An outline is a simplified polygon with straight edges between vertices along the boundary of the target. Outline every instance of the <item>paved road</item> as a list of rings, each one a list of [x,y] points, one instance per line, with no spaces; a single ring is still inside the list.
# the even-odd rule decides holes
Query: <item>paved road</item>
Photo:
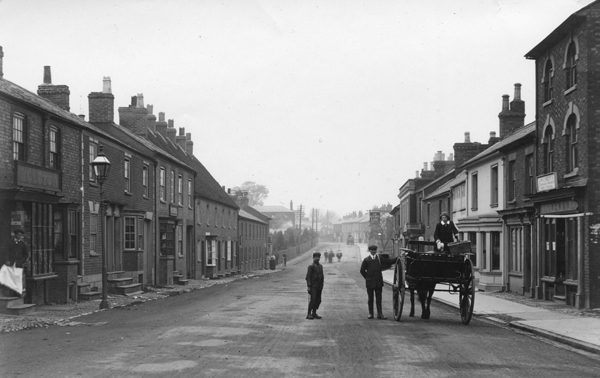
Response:
[[[131,307],[92,314],[76,319],[84,324],[72,327],[55,327],[0,334],[0,377],[309,377],[313,376],[348,377],[597,377],[600,370],[600,360],[595,356],[583,354],[474,318],[468,327],[462,324],[457,309],[432,304],[432,320],[403,317],[401,322],[366,319],[367,306],[363,280],[358,271],[360,260],[357,247],[338,245],[344,254],[341,262],[324,263],[325,277],[324,302],[320,311],[323,320],[305,320],[307,298],[304,277],[309,260],[292,263],[283,271],[253,279],[241,280]],[[384,309],[391,320],[391,288],[384,288]]]

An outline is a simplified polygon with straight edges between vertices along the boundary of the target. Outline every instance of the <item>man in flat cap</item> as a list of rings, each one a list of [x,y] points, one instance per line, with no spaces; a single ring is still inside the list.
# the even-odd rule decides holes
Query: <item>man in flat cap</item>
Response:
[[[399,258],[390,259],[377,254],[377,246],[372,245],[368,247],[370,254],[363,261],[360,270],[361,275],[365,278],[368,297],[368,306],[369,312],[368,319],[373,319],[373,302],[375,297],[377,308],[377,319],[388,319],[383,315],[382,306],[382,290],[384,283],[382,273],[382,266],[395,264]]]
[[[308,313],[306,319],[321,319],[322,317],[317,314],[317,311],[321,302],[321,298],[324,282],[323,266],[319,263],[321,254],[320,252],[313,252],[313,263],[308,266],[306,277],[307,286],[307,290],[310,296],[310,301],[308,307]]]

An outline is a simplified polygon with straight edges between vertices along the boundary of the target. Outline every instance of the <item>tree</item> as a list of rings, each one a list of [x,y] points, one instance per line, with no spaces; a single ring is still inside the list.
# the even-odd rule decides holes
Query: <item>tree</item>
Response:
[[[249,200],[248,205],[253,206],[257,205],[262,207],[264,204],[264,200],[268,197],[269,191],[264,185],[258,184],[253,181],[246,181],[238,187],[232,188],[237,191],[239,190],[248,192],[248,198]]]
[[[288,228],[284,233],[284,238],[286,243],[286,247],[292,247],[297,245],[296,240],[297,239],[295,230],[292,228]]]

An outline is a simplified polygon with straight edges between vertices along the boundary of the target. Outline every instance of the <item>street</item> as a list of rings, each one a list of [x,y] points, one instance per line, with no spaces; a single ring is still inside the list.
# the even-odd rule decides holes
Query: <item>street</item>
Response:
[[[312,376],[357,377],[596,377],[600,368],[598,357],[574,351],[474,317],[469,325],[463,325],[456,309],[432,303],[431,320],[421,320],[419,307],[414,318],[409,318],[406,307],[400,322],[393,321],[391,306],[391,287],[384,287],[384,312],[389,320],[367,320],[367,298],[363,279],[359,273],[360,258],[358,247],[332,244],[327,247],[343,251],[342,262],[324,263],[325,285],[319,320],[305,320],[308,300],[304,278],[309,259],[290,261],[284,270],[256,278],[237,281],[134,306],[95,313],[74,319],[81,324],[70,327],[52,327],[0,334],[0,377],[308,377]]]

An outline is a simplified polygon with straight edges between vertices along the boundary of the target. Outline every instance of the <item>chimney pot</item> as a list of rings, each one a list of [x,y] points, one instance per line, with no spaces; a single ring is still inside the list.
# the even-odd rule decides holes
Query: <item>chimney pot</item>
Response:
[[[490,134],[490,138],[494,138],[496,137],[496,133],[495,131],[491,131]]]
[[[153,114],[153,105],[150,105],[150,104],[146,106],[147,110],[148,110],[148,114],[151,115]]]
[[[509,95],[506,95],[506,94],[502,96],[502,111],[508,111],[509,109]]]
[[[111,80],[109,76],[104,76],[103,79],[103,93],[112,93],[111,82]]]
[[[165,113],[163,112],[159,112],[159,120],[160,122],[164,122],[165,120]]]
[[[136,107],[137,105],[137,96],[131,96],[131,105],[132,107]]]
[[[168,122],[168,127],[170,128],[174,128],[174,121],[173,119],[169,119]]]
[[[464,143],[471,143],[470,136],[470,132],[465,132],[464,135]]]
[[[425,162],[423,164],[423,170],[426,171],[428,170],[428,164],[429,163]]]
[[[184,127],[180,127],[179,130],[179,136],[185,136],[185,129]]]
[[[142,108],[144,108],[144,97],[142,93],[138,93],[137,96],[137,107]]]
[[[51,66],[44,66],[44,73],[43,80],[43,84],[50,84],[52,83],[51,76]]]
[[[514,100],[517,101],[521,100],[521,85],[520,83],[516,83],[514,86]]]

